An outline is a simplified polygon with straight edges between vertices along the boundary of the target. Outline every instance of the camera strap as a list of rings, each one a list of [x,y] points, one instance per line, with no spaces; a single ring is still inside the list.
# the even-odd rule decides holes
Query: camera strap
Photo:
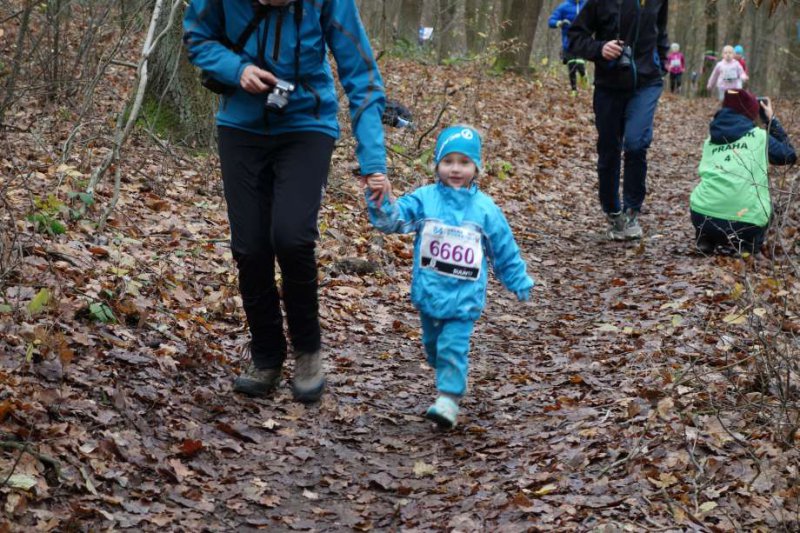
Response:
[[[240,35],[236,42],[228,47],[239,55],[243,51],[247,41],[268,13],[268,7],[260,4],[256,2],[253,6],[254,11],[254,15],[251,19],[246,27]],[[223,25],[224,23],[224,15],[223,17]]]

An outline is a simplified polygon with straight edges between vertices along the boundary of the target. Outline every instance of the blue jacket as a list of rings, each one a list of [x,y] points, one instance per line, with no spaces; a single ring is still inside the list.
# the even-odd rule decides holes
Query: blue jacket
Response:
[[[568,20],[570,24],[561,26],[562,38],[562,47],[565,52],[568,50],[568,30],[571,25],[586,2],[586,0],[565,0],[558,5],[552,13],[548,21],[549,28],[557,28],[556,24],[562,20]]]
[[[384,87],[354,0],[298,0],[286,6],[270,8],[266,17],[248,39],[240,55],[222,44],[223,39],[235,44],[253,18],[254,11],[251,0],[224,0],[224,14],[221,0],[191,0],[184,18],[184,40],[192,63],[224,84],[237,88],[232,95],[222,97],[217,117],[217,124],[261,134],[276,134],[299,131],[317,131],[337,138],[339,134],[337,115],[338,103],[330,64],[327,59],[327,48],[333,53],[342,85],[348,95],[353,132],[357,141],[356,152],[363,174],[386,171],[385,148],[381,118],[385,103]],[[265,95],[252,95],[241,88],[239,83],[243,70],[252,63],[296,85],[283,114],[264,115]],[[299,5],[303,8],[302,21],[296,26],[294,12]],[[296,51],[299,59],[299,73],[295,72]]]
[[[435,184],[422,187],[390,203],[387,199],[379,209],[368,197],[368,209],[371,222],[380,230],[387,233],[405,233],[416,232],[411,293],[412,304],[422,313],[436,319],[477,320],[485,305],[488,257],[499,280],[521,300],[527,300],[534,281],[526,274],[526,267],[507,221],[499,207],[473,184],[470,188],[453,189],[440,181]],[[426,227],[443,224],[477,232],[483,254],[477,279],[463,279],[440,273],[430,266],[423,266],[426,253],[421,249]],[[461,253],[452,248],[452,256]],[[443,250],[439,257],[447,259]]]
[[[715,144],[727,144],[734,143],[755,127],[754,122],[745,116],[728,108],[722,108],[715,115],[710,124],[710,141]],[[794,149],[777,118],[773,118],[769,125],[768,150],[768,159],[770,164],[777,165],[788,165],[793,164],[798,160]]]

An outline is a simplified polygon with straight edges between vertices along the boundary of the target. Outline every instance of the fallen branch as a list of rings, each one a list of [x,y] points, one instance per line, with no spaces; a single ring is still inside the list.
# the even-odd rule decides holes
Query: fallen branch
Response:
[[[55,459],[47,455],[31,450],[29,444],[20,442],[10,441],[0,441],[0,448],[21,450],[20,457],[26,452],[47,466],[51,467],[55,471],[57,478],[60,479],[61,473],[60,463]],[[8,477],[4,480],[3,485],[7,483],[13,473],[14,469],[13,467],[12,470]],[[14,466],[16,468],[16,462]]]

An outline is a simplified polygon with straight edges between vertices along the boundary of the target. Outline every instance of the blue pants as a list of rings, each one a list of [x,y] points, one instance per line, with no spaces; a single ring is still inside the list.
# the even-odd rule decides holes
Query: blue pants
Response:
[[[436,382],[437,388],[440,393],[461,397],[465,394],[469,364],[468,354],[470,345],[470,339],[475,321],[450,319],[440,320],[421,314],[422,332],[422,339],[426,353],[428,362],[436,371]]]
[[[599,200],[605,213],[616,213],[624,209],[640,210],[646,194],[647,151],[653,139],[653,121],[657,103],[663,89],[663,83],[630,91],[595,87],[593,102],[598,134],[597,150],[598,154]],[[624,151],[624,170],[623,203],[620,207],[619,191],[622,151]]]

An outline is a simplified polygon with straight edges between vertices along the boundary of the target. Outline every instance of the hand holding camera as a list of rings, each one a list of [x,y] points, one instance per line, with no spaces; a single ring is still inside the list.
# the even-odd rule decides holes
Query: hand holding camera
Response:
[[[774,117],[774,112],[771,103],[770,99],[767,97],[756,97],[759,104],[759,115],[764,123],[769,123]]]
[[[268,91],[277,83],[278,79],[275,75],[252,64],[245,67],[240,79],[240,86],[246,91],[252,94],[261,94]]]
[[[605,60],[610,61],[617,59],[623,53],[624,42],[620,40],[612,40],[607,42],[603,45],[602,52],[602,56]]]

